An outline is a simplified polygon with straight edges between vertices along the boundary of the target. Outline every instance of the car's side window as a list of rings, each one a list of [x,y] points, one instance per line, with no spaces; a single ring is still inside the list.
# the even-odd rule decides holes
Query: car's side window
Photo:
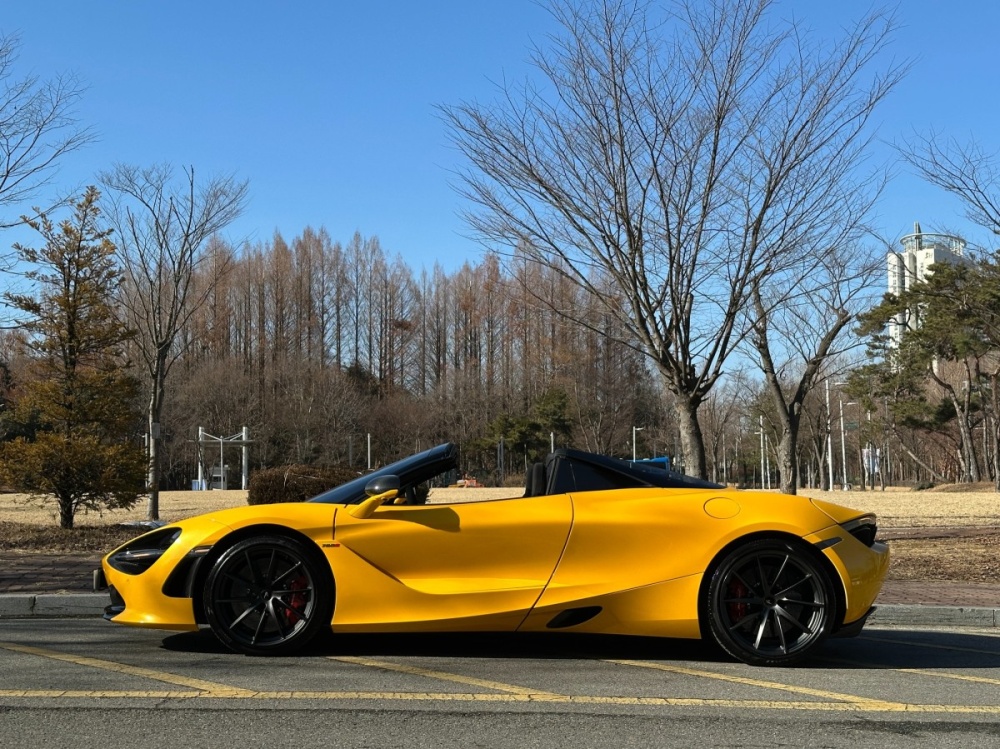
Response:
[[[614,489],[643,487],[648,485],[635,478],[597,466],[587,463],[569,460],[558,460],[555,464],[555,475],[552,492],[556,494],[591,491],[598,491]]]

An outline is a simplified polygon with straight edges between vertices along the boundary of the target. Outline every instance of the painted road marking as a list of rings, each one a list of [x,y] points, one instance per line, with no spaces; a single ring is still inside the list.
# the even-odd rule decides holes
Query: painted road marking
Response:
[[[18,698],[91,699],[230,699],[346,701],[350,700],[468,702],[495,703],[526,703],[537,702],[585,705],[698,707],[742,709],[805,710],[836,712],[895,712],[1000,715],[1000,706],[986,705],[951,705],[913,704],[867,701],[851,702],[779,701],[690,698],[589,696],[522,694],[377,692],[310,692],[306,691],[250,692],[246,690],[230,690],[218,693],[204,692],[81,690],[0,690],[0,699]]]
[[[654,662],[625,660],[607,660],[606,662],[617,664],[658,670],[685,675],[718,680],[755,687],[787,691],[845,703],[877,707],[887,709],[895,709],[902,704],[852,695],[750,678]]]
[[[822,698],[814,701],[740,700],[729,699],[570,695],[557,694],[451,674],[367,659],[343,657],[335,660],[461,682],[496,689],[504,693],[371,692],[359,691],[256,691],[134,666],[34,647],[0,642],[0,649],[129,675],[138,676],[190,688],[186,690],[0,690],[0,699],[197,699],[313,700],[426,701],[450,702],[513,703],[540,702],[585,705],[696,707],[723,708],[832,711],[837,712],[903,712],[1000,715],[1000,705],[945,705],[897,703],[684,667],[647,661],[606,660],[613,664],[646,668],[770,689],[776,689]],[[991,683],[998,680],[950,675],[964,680]],[[907,672],[938,676],[943,674],[905,668]]]
[[[211,693],[215,696],[251,696],[253,691],[212,682],[94,658],[72,655],[36,647],[0,642],[0,648],[10,651],[37,656],[49,659],[141,677]]]
[[[534,689],[450,673],[359,657],[345,656],[330,656],[331,660],[425,677],[455,682],[514,694],[531,695],[539,697],[558,697],[556,694]]]
[[[985,684],[1000,685],[1000,679],[959,674],[921,669],[895,669],[901,672],[928,676],[940,678],[944,678]]]

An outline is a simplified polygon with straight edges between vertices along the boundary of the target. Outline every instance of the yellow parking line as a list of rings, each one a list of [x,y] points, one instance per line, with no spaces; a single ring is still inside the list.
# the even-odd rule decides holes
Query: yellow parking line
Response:
[[[0,690],[0,698],[22,698],[39,699],[43,698],[68,699],[76,698],[87,699],[95,698],[126,699],[186,699],[202,697],[208,693],[197,691],[148,691],[126,690]]]
[[[927,676],[979,683],[995,685],[1000,685],[1000,679],[959,674],[922,669],[917,669],[901,668],[903,669],[893,669],[900,672]]]
[[[774,689],[826,699],[865,706],[865,710],[876,706],[880,709],[894,709],[905,706],[900,703],[895,703],[858,696],[756,679],[654,662],[623,660],[609,660],[605,662],[658,670],[685,675],[712,679],[760,688]]]
[[[250,696],[255,694],[251,691],[212,682],[99,659],[72,655],[36,647],[0,642],[0,648],[13,652],[17,652],[104,670],[141,677],[212,693],[212,696]]]
[[[806,710],[834,712],[903,712],[1000,715],[1000,705],[926,705],[867,701],[845,702],[742,700],[724,699],[547,695],[543,694],[433,693],[391,692],[314,692],[304,691],[246,692],[242,690],[215,693],[201,692],[82,690],[0,690],[0,698],[34,698],[198,699],[320,700],[425,701],[454,702],[511,703],[543,702],[589,705],[696,707],[733,709]]]
[[[550,698],[559,696],[556,694],[534,689],[450,673],[359,657],[345,656],[331,656],[330,659],[348,663],[436,679],[450,681],[515,694]]]

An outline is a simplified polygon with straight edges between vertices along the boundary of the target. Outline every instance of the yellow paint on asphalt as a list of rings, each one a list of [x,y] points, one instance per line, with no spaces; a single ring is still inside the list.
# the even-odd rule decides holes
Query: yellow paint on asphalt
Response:
[[[787,691],[851,704],[864,705],[866,710],[874,707],[881,709],[895,709],[903,704],[873,699],[860,696],[779,683],[704,670],[653,662],[625,660],[608,660],[605,662],[652,669],[685,675],[712,679],[754,687]]]
[[[585,705],[697,707],[734,709],[799,710],[835,712],[903,712],[1000,715],[1000,705],[927,705],[869,701],[849,702],[741,700],[727,699],[595,696],[579,695],[455,693],[317,691],[278,691],[248,692],[241,690],[214,693],[206,692],[83,690],[0,690],[0,700],[13,698],[90,699],[226,699],[347,701],[351,700],[507,703],[523,703],[540,702]]]
[[[57,699],[162,699],[186,699],[202,697],[209,693],[197,691],[149,691],[127,690],[0,690],[0,698]]]
[[[213,696],[251,696],[252,691],[217,683],[104,660],[67,654],[56,651],[29,646],[0,642],[0,648],[14,652],[42,657],[54,660],[136,676],[212,693]]]
[[[0,689],[0,699],[115,699],[158,700],[251,699],[255,700],[396,701],[509,703],[543,702],[582,705],[699,707],[711,708],[848,712],[897,712],[1000,715],[1000,705],[952,705],[899,703],[662,663],[626,660],[607,660],[606,663],[652,669],[687,676],[713,679],[754,687],[787,691],[818,698],[806,701],[718,699],[669,697],[566,695],[426,669],[363,658],[343,656],[331,658],[343,662],[458,682],[500,691],[493,693],[338,691],[257,691],[94,658],[73,655],[37,647],[0,642],[0,649],[154,680],[189,688],[185,690],[62,690]],[[1000,680],[915,669],[896,669],[903,672],[997,685]]]
[[[915,669],[903,668],[901,669],[894,669],[900,672],[942,678],[978,683],[994,685],[1000,685],[1000,679],[976,676],[923,669]]]
[[[461,675],[371,659],[367,658],[348,656],[331,656],[330,659],[347,663],[436,679],[455,682],[514,694],[533,695],[539,697],[557,697],[558,695],[539,690]]]

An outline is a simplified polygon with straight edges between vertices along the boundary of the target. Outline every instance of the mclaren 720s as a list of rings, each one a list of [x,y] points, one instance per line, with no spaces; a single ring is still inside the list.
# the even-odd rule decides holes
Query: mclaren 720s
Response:
[[[888,566],[888,547],[877,541],[875,516],[806,497],[728,489],[653,466],[566,449],[558,450],[530,468],[524,495],[487,502],[425,503],[427,484],[457,468],[458,450],[445,443],[299,503],[255,505],[210,513],[160,527],[131,541],[105,556],[102,566],[112,599],[105,618],[126,625],[174,630],[209,628],[229,649],[248,654],[289,654],[321,632],[569,632],[711,639],[737,660],[756,665],[789,665],[815,652],[827,637],[857,635],[871,611]]]

